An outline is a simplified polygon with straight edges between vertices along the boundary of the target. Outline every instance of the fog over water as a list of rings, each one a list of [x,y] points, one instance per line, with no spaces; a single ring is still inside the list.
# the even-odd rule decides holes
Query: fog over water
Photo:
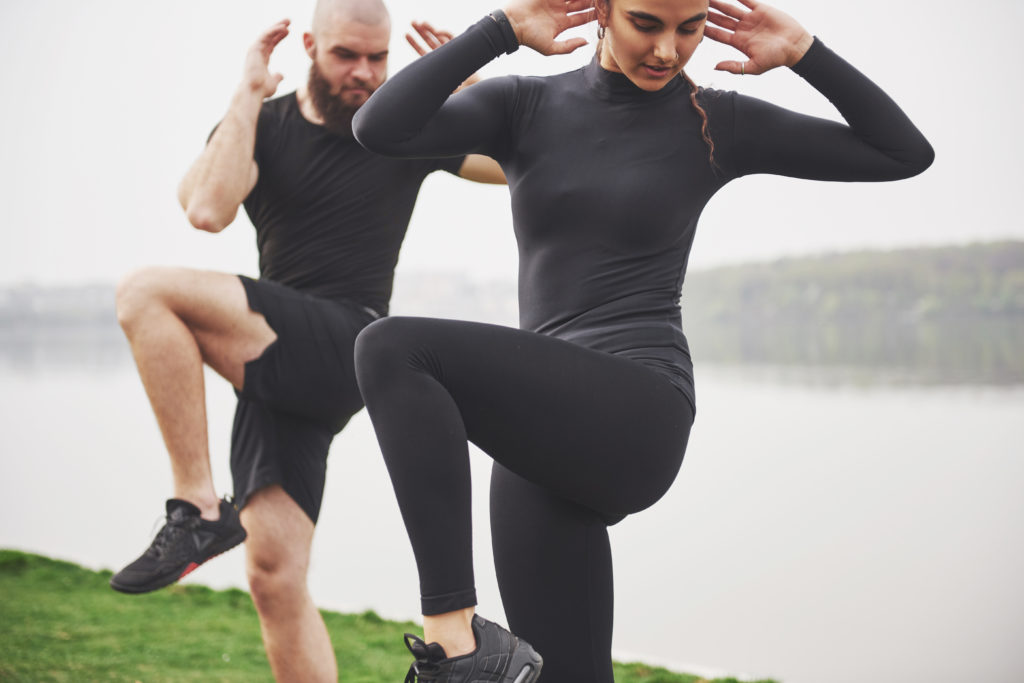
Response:
[[[905,349],[886,356],[825,356],[799,363],[771,344],[733,346],[753,353],[738,355],[715,337],[693,332],[699,413],[680,477],[662,502],[612,528],[616,578],[616,657],[662,663],[681,670],[775,677],[786,683],[859,683],[864,680],[1016,682],[1022,670],[1024,548],[1017,540],[1024,534],[1023,380],[1019,377],[995,381],[981,365],[969,363],[937,375]],[[161,440],[123,338],[112,323],[25,330],[0,336],[0,408],[4,434],[0,483],[0,544],[76,561],[90,567],[116,569],[144,549],[161,516],[171,479]],[[415,618],[418,605],[413,559],[369,421],[363,411],[333,443],[322,519],[315,539],[310,584],[318,605],[348,611],[374,610],[390,618]],[[482,614],[503,615],[490,561],[486,498],[489,460],[474,450],[476,562]],[[234,395],[224,381],[207,372],[210,434],[216,485],[225,493],[230,485],[226,462]],[[453,315],[508,323],[515,309],[493,291],[483,297],[439,277],[433,304]],[[199,569],[186,580],[218,587],[245,586],[243,553],[237,550]],[[429,291],[420,280],[399,280],[395,311],[440,314],[414,294]],[[967,336],[960,354],[984,356]],[[487,314],[471,303],[484,299],[493,307]],[[462,291],[462,307],[450,303]]]

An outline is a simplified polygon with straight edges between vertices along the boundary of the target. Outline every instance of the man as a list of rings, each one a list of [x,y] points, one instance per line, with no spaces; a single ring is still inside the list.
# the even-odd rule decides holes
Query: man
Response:
[[[307,83],[296,92],[268,101],[283,77],[268,71],[269,55],[288,32],[287,19],[268,29],[247,53],[243,77],[226,114],[179,186],[179,199],[194,227],[216,233],[231,223],[242,203],[257,230],[261,279],[181,269],[151,268],[127,276],[118,288],[117,310],[171,459],[175,497],[167,502],[167,522],[144,554],[110,579],[113,588],[128,593],[148,592],[174,582],[205,561],[246,539],[248,577],[271,667],[277,680],[337,681],[336,663],[326,629],[308,593],[306,578],[313,532],[323,493],[327,452],[332,439],[362,406],[352,367],[352,344],[360,329],[387,312],[397,257],[422,180],[439,168],[482,182],[505,182],[496,163],[484,157],[406,161],[381,158],[364,151],[351,137],[351,116],[386,78],[390,20],[381,0],[318,0],[311,31],[302,37],[312,62]],[[204,362],[234,385],[238,398],[230,453],[236,505],[216,497],[210,471],[203,379]],[[445,35],[421,24],[415,26],[430,48],[445,40]]]

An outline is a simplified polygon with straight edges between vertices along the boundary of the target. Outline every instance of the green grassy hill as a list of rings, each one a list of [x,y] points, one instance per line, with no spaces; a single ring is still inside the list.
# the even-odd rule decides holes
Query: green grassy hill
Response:
[[[273,682],[262,645],[257,617],[248,594],[238,589],[218,591],[196,586],[176,586],[143,596],[124,596],[108,587],[110,572],[96,572],[68,563],[10,550],[0,550],[0,681],[26,683],[107,681],[137,683],[204,681],[209,682]],[[402,633],[418,631],[416,624],[385,621],[372,612],[352,615],[323,611],[338,660],[341,680],[347,683],[393,683],[403,680],[411,660],[402,645]],[[697,683],[703,679],[636,664],[616,665],[616,680],[622,683]],[[718,683],[728,683],[734,679],[718,679]]]

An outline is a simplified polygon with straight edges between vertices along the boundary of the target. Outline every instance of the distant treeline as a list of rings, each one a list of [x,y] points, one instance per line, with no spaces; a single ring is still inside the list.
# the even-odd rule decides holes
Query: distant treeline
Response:
[[[94,284],[78,286],[45,287],[27,284],[0,289],[0,332],[16,330],[26,326],[105,326],[116,325],[115,300],[115,288],[113,284]]]
[[[684,287],[682,304],[684,327],[696,362],[768,366],[780,371],[802,374],[809,368],[820,378],[828,376],[846,380],[943,383],[1024,384],[1024,242],[1006,242],[955,247],[838,254],[716,269],[693,273]]]
[[[1024,242],[1004,242],[968,246],[838,254],[695,271],[688,276],[681,303],[684,326],[695,362],[764,367],[800,375],[921,383],[1024,384]],[[116,322],[113,284],[79,287],[43,288],[29,285],[0,289],[0,367],[91,366],[129,362],[130,356]],[[468,319],[507,325],[516,325],[515,282],[475,282],[459,273],[400,274],[396,282],[393,313]]]
[[[685,284],[682,305],[687,322],[717,321],[722,322],[852,323],[880,319],[913,321],[991,318],[1014,318],[1024,320],[1024,242],[999,242],[964,246],[847,253],[812,257],[790,258],[768,263],[719,268],[692,273]]]

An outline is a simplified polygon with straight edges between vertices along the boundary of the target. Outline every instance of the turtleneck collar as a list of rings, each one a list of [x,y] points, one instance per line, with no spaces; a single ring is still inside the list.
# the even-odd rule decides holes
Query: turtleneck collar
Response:
[[[656,101],[676,93],[682,88],[689,89],[689,85],[681,74],[673,78],[662,89],[655,91],[647,91],[638,87],[624,74],[607,70],[600,65],[599,56],[595,55],[591,62],[584,69],[584,75],[588,88],[603,99],[615,102],[649,102]]]

